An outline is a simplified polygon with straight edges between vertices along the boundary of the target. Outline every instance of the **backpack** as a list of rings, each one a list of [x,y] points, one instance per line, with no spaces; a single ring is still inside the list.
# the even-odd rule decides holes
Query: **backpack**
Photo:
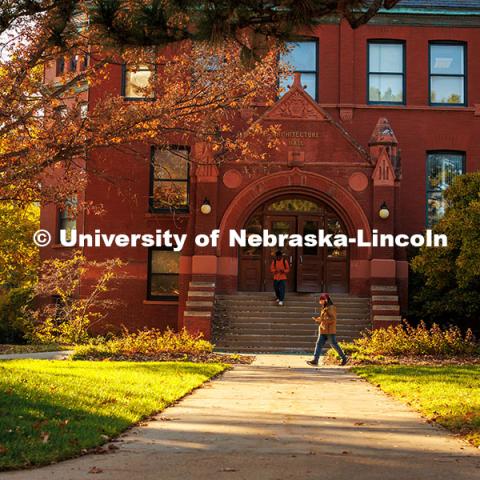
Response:
[[[284,256],[283,258],[284,270],[287,270],[286,258]],[[272,261],[272,262],[276,262],[276,258],[275,257]],[[275,266],[275,263],[274,264]]]

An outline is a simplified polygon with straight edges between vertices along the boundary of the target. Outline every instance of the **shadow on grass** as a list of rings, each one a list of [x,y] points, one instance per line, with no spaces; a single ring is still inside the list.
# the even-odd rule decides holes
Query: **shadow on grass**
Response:
[[[38,361],[10,361],[0,362],[0,470],[40,465],[76,456],[84,450],[103,444],[110,438],[116,436],[135,423],[163,409],[223,370],[223,366],[215,365],[187,364],[183,363],[145,364],[94,362],[54,362]]]

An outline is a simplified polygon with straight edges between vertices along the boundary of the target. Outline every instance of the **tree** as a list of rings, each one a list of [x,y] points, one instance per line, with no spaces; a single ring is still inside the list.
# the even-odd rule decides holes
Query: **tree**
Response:
[[[186,143],[206,141],[213,144],[217,160],[239,152],[253,156],[254,150],[248,150],[249,141],[267,135],[272,137],[273,131],[264,132],[257,123],[253,129],[240,113],[248,109],[257,99],[271,101],[277,73],[277,48],[273,41],[291,38],[299,28],[311,28],[323,15],[342,14],[355,27],[369,20],[381,7],[391,8],[397,1],[336,1],[322,0],[301,2],[289,0],[275,2],[230,0],[209,2],[186,0],[101,0],[83,1],[61,0],[1,0],[0,5],[0,32],[4,38],[0,70],[0,200],[64,202],[82,189],[87,180],[85,159],[91,151],[108,147],[127,148],[137,141],[167,146],[175,136]],[[125,102],[117,96],[105,96],[84,119],[80,114],[78,91],[100,84],[118,63],[130,63],[133,67],[147,64],[158,72],[148,88],[155,99],[147,102]],[[84,67],[67,70],[50,83],[44,83],[43,73],[56,61],[83,59]],[[211,70],[211,56],[223,59],[218,68]]]
[[[413,272],[420,276],[420,281],[424,286],[414,298],[414,308],[418,316],[427,320],[469,326],[479,331],[480,309],[480,172],[457,176],[445,193],[447,208],[444,216],[433,229],[435,233],[447,234],[448,248],[422,248],[419,254],[412,261]]]
[[[22,308],[33,298],[33,288],[37,280],[39,264],[38,250],[32,242],[32,235],[39,227],[39,207],[34,205],[23,208],[13,202],[0,202],[0,342],[10,342],[21,340],[24,326]]]

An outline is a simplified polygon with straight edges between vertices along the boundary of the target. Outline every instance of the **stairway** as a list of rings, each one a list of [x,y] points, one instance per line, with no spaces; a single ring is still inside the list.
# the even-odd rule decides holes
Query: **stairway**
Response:
[[[312,352],[318,332],[318,326],[310,317],[319,315],[318,294],[287,293],[284,306],[278,306],[274,299],[274,294],[269,292],[240,292],[232,295],[216,295],[214,309],[213,340],[218,350],[227,351],[276,352]],[[341,341],[349,341],[359,337],[363,330],[371,327],[370,298],[352,297],[347,294],[332,294],[332,299],[337,307],[337,338]]]
[[[399,299],[397,285],[372,285],[371,288],[372,320],[373,328],[386,328],[392,325],[398,325],[401,321]]]

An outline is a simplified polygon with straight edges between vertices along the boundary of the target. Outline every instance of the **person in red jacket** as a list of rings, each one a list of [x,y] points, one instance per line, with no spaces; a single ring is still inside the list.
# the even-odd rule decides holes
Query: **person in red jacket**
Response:
[[[288,261],[283,255],[282,251],[278,250],[275,255],[275,257],[272,261],[271,266],[271,273],[273,273],[274,283],[274,288],[278,305],[282,306],[284,303],[286,287],[287,274],[288,274],[290,270],[290,266]]]

